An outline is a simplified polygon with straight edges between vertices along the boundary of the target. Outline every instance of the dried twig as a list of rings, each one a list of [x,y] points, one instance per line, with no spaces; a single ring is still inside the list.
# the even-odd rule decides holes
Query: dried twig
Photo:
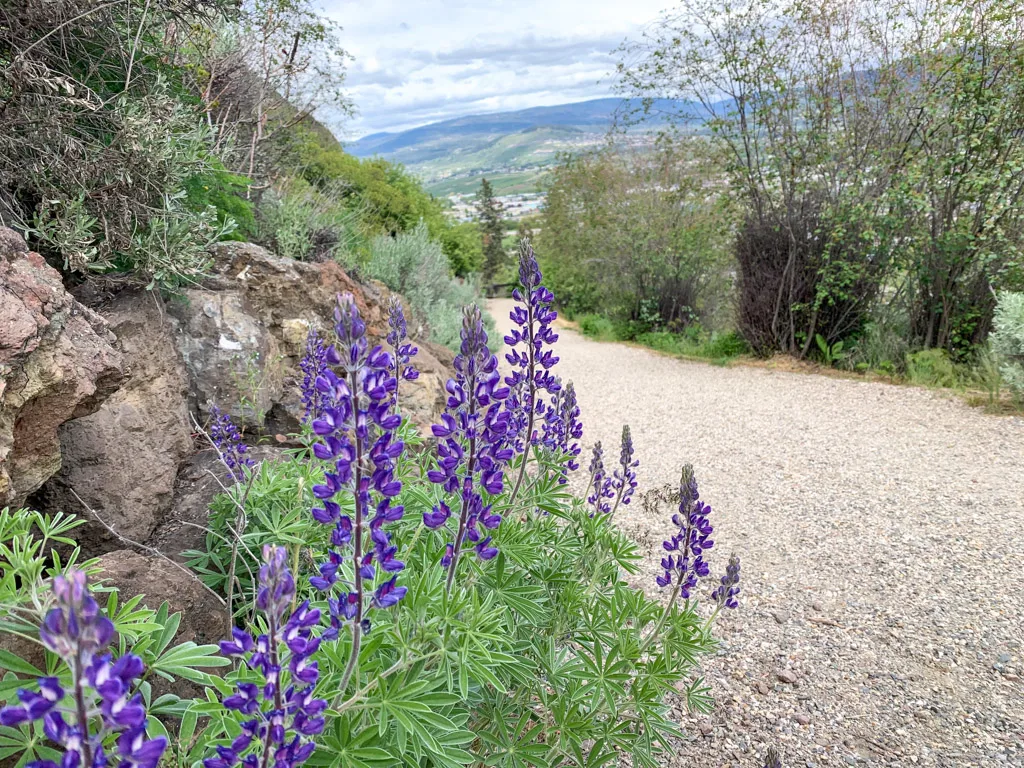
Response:
[[[222,606],[226,605],[225,600],[204,583],[197,575],[155,548],[140,543],[124,536],[112,527],[92,508],[80,497],[74,489],[70,488],[72,494],[95,521],[99,523],[112,535],[124,544],[136,548],[165,561],[183,572],[196,582],[205,590],[215,597]]]

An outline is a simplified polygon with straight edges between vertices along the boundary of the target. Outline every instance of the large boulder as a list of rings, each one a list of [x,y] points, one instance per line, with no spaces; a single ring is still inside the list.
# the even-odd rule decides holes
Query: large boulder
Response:
[[[193,444],[186,402],[188,379],[159,295],[153,292],[128,290],[120,293],[102,313],[123,351],[128,378],[125,384],[105,401],[95,413],[66,422],[59,430],[63,462],[59,473],[46,484],[38,499],[42,509],[71,511],[88,518],[91,510],[120,535],[131,541],[144,542],[169,511],[178,468],[192,452]],[[90,555],[124,547],[123,542],[97,521],[75,531],[79,542]]]
[[[123,377],[121,353],[115,348],[114,337],[101,317],[75,300],[63,287],[60,274],[38,254],[29,251],[23,239],[10,229],[0,227],[0,505],[18,506],[61,467],[61,445],[57,429],[67,420],[92,414],[119,385]]]
[[[330,339],[337,294],[352,293],[373,341],[382,343],[387,333],[388,304],[391,293],[381,283],[357,283],[336,262],[306,263],[277,257],[259,246],[245,243],[228,242],[215,246],[213,273],[171,310],[181,324],[180,346],[193,378],[199,408],[205,398],[233,414],[244,426],[263,426],[276,433],[297,432],[302,413],[299,366],[309,330],[315,328]],[[448,375],[442,360],[448,353],[414,336],[420,351],[415,363],[424,374],[415,382],[402,382],[405,415],[422,428],[434,422],[444,403],[443,385]]]

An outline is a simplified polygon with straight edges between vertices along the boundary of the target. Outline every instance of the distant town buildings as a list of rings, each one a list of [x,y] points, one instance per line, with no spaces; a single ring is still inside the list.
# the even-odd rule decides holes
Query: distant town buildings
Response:
[[[534,192],[498,196],[494,198],[504,207],[505,218],[514,220],[539,213],[544,204],[546,197],[543,193]],[[447,196],[450,206],[447,212],[449,216],[460,222],[476,220],[477,214],[475,204],[476,194],[467,194],[458,193]]]

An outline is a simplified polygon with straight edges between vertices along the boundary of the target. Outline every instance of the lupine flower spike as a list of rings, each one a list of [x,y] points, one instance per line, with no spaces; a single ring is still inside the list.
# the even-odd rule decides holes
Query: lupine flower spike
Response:
[[[324,730],[326,701],[312,696],[319,675],[317,663],[311,660],[319,647],[320,639],[312,636],[312,630],[320,621],[320,612],[305,601],[291,612],[290,607],[295,594],[295,583],[287,564],[287,550],[267,545],[263,551],[264,564],[259,571],[256,607],[266,618],[267,632],[255,638],[239,628],[234,629],[231,640],[220,643],[222,655],[243,658],[248,667],[259,674],[261,683],[239,682],[233,694],[223,699],[223,706],[247,718],[241,725],[241,733],[228,745],[217,747],[216,756],[204,759],[204,768],[232,768],[240,764],[246,768],[273,766],[277,768],[295,768],[307,760],[315,749],[314,737]]]
[[[392,349],[392,374],[396,380],[396,385],[394,393],[394,408],[397,413],[399,409],[399,390],[401,380],[412,381],[419,377],[419,371],[411,365],[411,360],[418,352],[418,348],[405,340],[408,338],[407,324],[402,303],[397,296],[391,295],[389,302],[389,330],[386,340]]]
[[[11,727],[41,719],[45,736],[63,750],[60,768],[106,768],[114,761],[104,752],[103,739],[111,733],[119,733],[116,743],[116,764],[128,768],[156,768],[167,746],[165,737],[146,739],[147,717],[141,694],[132,692],[145,669],[139,656],[127,654],[115,660],[106,651],[115,636],[114,625],[102,613],[89,591],[85,571],[71,570],[66,576],[55,576],[52,586],[57,605],[46,614],[40,630],[40,638],[45,647],[58,656],[70,669],[71,687],[65,692],[57,677],[38,678],[39,691],[17,690],[18,704],[0,709],[0,725]],[[36,768],[58,768],[58,762],[41,759],[32,764]]]
[[[738,601],[736,597],[740,591],[739,583],[740,579],[740,562],[738,556],[732,555],[726,569],[726,573],[721,577],[720,584],[713,592],[712,598],[717,604],[719,609],[724,608],[734,609],[738,607]]]
[[[406,588],[397,586],[397,575],[404,567],[383,525],[401,519],[404,507],[390,505],[403,486],[394,476],[395,465],[405,446],[394,435],[402,419],[391,410],[396,382],[390,355],[379,346],[369,347],[366,328],[351,294],[339,296],[335,314],[337,343],[326,348],[327,370],[316,380],[317,389],[325,395],[328,403],[321,417],[312,423],[313,432],[321,438],[312,448],[317,458],[331,463],[322,483],[313,487],[313,494],[323,504],[311,511],[316,521],[333,527],[328,560],[319,566],[319,575],[309,580],[315,588],[328,592],[340,583],[344,587],[338,599],[328,598],[332,627],[324,635],[328,640],[338,636],[342,625],[351,621],[353,642],[350,660],[339,689],[343,691],[355,667],[362,635],[371,629],[366,613],[369,607],[385,608],[395,604],[406,594]],[[344,514],[336,498],[343,490],[354,497],[354,514]],[[368,605],[366,587],[376,582],[376,588]],[[339,367],[340,376],[330,367]]]
[[[546,419],[543,444],[549,449],[557,453],[568,454],[568,458],[559,476],[559,484],[567,483],[567,471],[574,471],[580,467],[577,458],[582,452],[578,441],[583,436],[583,426],[580,420],[580,413],[573,384],[570,382],[553,395]]]
[[[229,471],[234,481],[239,484],[245,480],[245,473],[243,467],[253,467],[255,463],[252,458],[246,455],[249,448],[242,440],[240,430],[233,422],[228,413],[223,412],[215,406],[211,406],[210,411],[211,422],[208,429],[208,438],[218,453],[221,461]]]
[[[709,566],[704,557],[705,552],[715,546],[711,536],[713,528],[708,519],[712,508],[699,500],[699,493],[692,466],[688,465],[683,467],[680,485],[678,512],[671,519],[679,531],[663,543],[663,547],[668,554],[660,561],[665,573],[657,577],[657,584],[661,587],[674,586],[668,609],[669,611],[679,596],[688,601],[697,585],[698,580],[709,575]],[[738,580],[738,562],[736,574]]]
[[[493,513],[489,504],[484,504],[480,489],[493,496],[503,491],[503,467],[513,454],[505,444],[509,415],[501,406],[510,391],[501,385],[497,358],[490,352],[480,310],[474,305],[464,310],[460,352],[453,361],[457,377],[448,381],[446,388],[449,395],[441,423],[432,427],[433,434],[439,438],[437,468],[428,472],[428,478],[449,493],[460,492],[461,507],[457,532],[453,541],[447,544],[441,565],[448,569],[446,589],[450,591],[461,553],[467,540],[471,542],[479,559],[490,560],[498,551],[487,531],[496,529],[502,521],[500,515]],[[442,502],[430,512],[424,514],[424,524],[433,530],[445,525],[453,511]]]
[[[303,379],[301,387],[301,395],[304,407],[303,423],[307,424],[319,418],[327,404],[326,396],[316,386],[316,381],[327,370],[326,349],[323,339],[315,328],[311,328],[307,336],[305,352],[304,356],[300,362],[300,368],[303,373]]]
[[[622,431],[620,459],[618,465],[609,481],[614,494],[615,500],[608,515],[613,516],[620,505],[628,505],[637,485],[635,468],[639,465],[639,461],[633,459],[634,449],[629,426],[625,425]]]
[[[554,344],[558,337],[550,327],[558,314],[550,307],[554,299],[553,294],[541,284],[542,275],[530,242],[525,238],[521,241],[519,255],[519,286],[513,292],[513,298],[519,303],[511,313],[510,318],[517,327],[503,339],[512,350],[505,357],[514,370],[505,380],[510,389],[511,395],[505,407],[510,413],[510,437],[516,451],[524,454],[520,470],[509,501],[514,501],[524,477],[530,448],[540,442],[535,426],[538,420],[549,416],[549,407],[542,398],[544,391],[553,396],[560,390],[559,380],[549,371],[559,360],[548,347]],[[553,420],[559,418],[557,411],[549,417]]]
[[[585,497],[588,504],[594,505],[595,512],[604,513],[610,512],[611,506],[607,499],[614,497],[614,492],[611,486],[611,479],[606,472],[603,460],[603,449],[601,441],[597,441],[594,446],[591,461],[589,467],[590,479]]]

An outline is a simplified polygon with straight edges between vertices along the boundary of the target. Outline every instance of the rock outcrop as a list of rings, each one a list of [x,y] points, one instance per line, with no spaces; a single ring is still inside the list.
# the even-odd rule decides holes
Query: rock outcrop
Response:
[[[66,422],[59,430],[63,462],[60,472],[45,485],[40,496],[44,509],[68,511],[90,518],[78,498],[124,538],[144,543],[169,510],[178,468],[194,450],[186,402],[189,381],[158,293],[132,290],[120,293],[102,313],[123,352],[127,381],[92,414]],[[125,546],[99,523],[91,523],[75,531],[80,545],[91,555]]]
[[[38,254],[29,251],[23,239],[10,229],[0,228],[0,505],[18,506],[61,467],[61,447],[57,429],[69,419],[82,417],[94,412],[122,381],[122,357],[113,344],[115,340],[102,318],[75,300],[63,287],[60,274]]]
[[[213,272],[198,288],[185,291],[183,300],[171,303],[170,311],[178,323],[179,347],[189,369],[195,406],[204,414],[213,404],[229,412],[241,425],[285,434],[297,431],[302,413],[298,369],[309,330],[314,327],[330,339],[337,294],[352,292],[372,339],[382,343],[387,332],[388,301],[391,294],[381,283],[358,284],[336,262],[306,263],[278,257],[253,244],[230,242],[215,246]],[[443,406],[443,386],[448,374],[442,361],[449,353],[417,337],[420,353],[415,360],[423,375],[415,382],[404,383],[405,416],[422,428],[433,421]]]

